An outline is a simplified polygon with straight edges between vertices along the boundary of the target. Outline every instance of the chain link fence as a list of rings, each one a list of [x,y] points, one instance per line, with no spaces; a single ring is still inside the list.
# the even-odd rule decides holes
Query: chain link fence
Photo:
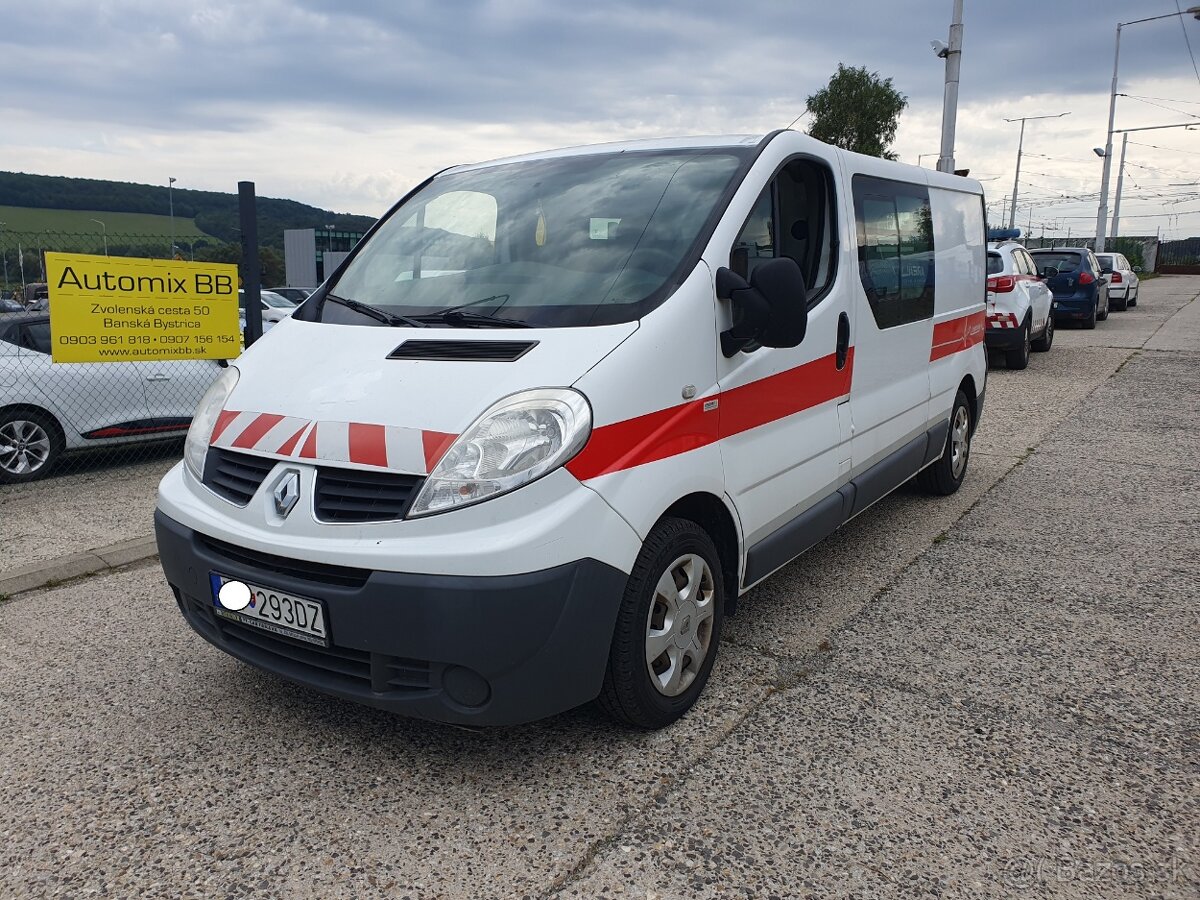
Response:
[[[180,457],[187,428],[199,400],[223,367],[215,360],[183,360],[56,363],[50,358],[55,339],[50,326],[45,254],[52,251],[164,259],[171,258],[172,237],[154,234],[19,232],[5,230],[0,235],[0,401],[0,491],[9,493],[45,477],[145,463],[156,473]],[[176,237],[174,258],[193,259],[220,242]]]

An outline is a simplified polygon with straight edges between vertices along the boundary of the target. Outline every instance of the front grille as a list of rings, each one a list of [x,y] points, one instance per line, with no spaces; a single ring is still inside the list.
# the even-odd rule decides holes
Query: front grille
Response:
[[[360,471],[347,469],[321,468],[316,475],[314,507],[317,519],[337,523],[357,523],[389,521],[402,519],[423,480],[420,476]]]
[[[190,620],[201,627],[204,633],[241,655],[266,668],[301,668],[306,678],[318,684],[332,685],[359,696],[411,694],[430,690],[433,680],[433,665],[428,661],[411,659],[340,646],[321,647],[293,640],[215,616],[209,606],[199,599],[184,594],[184,607]]]
[[[228,501],[244,508],[276,464],[275,460],[210,447],[207,454],[202,482],[211,490]]]
[[[370,570],[317,563],[305,560],[277,556],[229,544],[206,535],[199,535],[200,541],[212,552],[222,558],[256,571],[265,571],[289,577],[342,587],[361,587],[368,581]]]

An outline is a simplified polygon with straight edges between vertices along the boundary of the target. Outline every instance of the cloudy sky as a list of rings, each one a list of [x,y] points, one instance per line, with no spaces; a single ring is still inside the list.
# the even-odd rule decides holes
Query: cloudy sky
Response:
[[[255,180],[260,196],[288,197],[343,212],[379,215],[412,184],[445,166],[556,146],[663,135],[767,131],[788,125],[841,62],[877,70],[909,97],[895,147],[904,161],[933,166],[939,146],[944,68],[928,41],[947,37],[952,0],[725,0],[224,0],[45,0],[6,6],[0,31],[0,170],[163,183],[172,175],[182,187],[235,191],[237,180]],[[1176,11],[1176,0],[967,0],[956,157],[983,180],[998,219],[1003,196],[1011,192],[1019,126],[1003,118],[1069,112],[1067,117],[1028,124],[1017,220],[1057,234],[1093,232],[1101,164],[1090,148],[1103,146],[1116,23]],[[1200,56],[1200,23],[1189,15],[1125,27],[1120,70],[1117,129],[1200,120],[1200,80],[1184,38]],[[1130,135],[1121,233],[1200,235],[1200,132],[1180,128]]]

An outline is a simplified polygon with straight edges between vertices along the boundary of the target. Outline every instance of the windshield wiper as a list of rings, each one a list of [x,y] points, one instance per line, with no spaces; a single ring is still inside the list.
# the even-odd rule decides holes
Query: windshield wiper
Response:
[[[326,298],[355,311],[394,327],[401,325],[407,325],[413,327],[429,327],[426,323],[404,315],[390,313],[377,307],[358,301],[338,296],[327,292]]]
[[[423,322],[434,321],[455,326],[478,327],[534,327],[522,320],[498,317],[493,314],[463,312],[466,308],[497,300],[501,301],[496,308],[496,312],[509,300],[509,294],[501,293],[478,299],[442,310],[436,313],[424,314],[417,317]]]

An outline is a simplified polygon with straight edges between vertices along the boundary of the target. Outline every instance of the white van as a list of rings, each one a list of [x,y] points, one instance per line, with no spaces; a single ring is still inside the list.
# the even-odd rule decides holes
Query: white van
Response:
[[[414,716],[465,724],[506,724],[534,720],[598,698],[616,718],[646,729],[667,725],[697,701],[716,657],[723,621],[744,593],[912,476],[934,493],[952,494],[963,481],[985,388],[985,235],[981,187],[974,181],[841,151],[794,131],[761,137],[692,138],[577,148],[449,169],[422,183],[389,212],[318,291],[224,373],[196,412],[183,462],[162,479],[156,521],[162,565],[188,624],[217,647],[255,666],[338,696]]]

